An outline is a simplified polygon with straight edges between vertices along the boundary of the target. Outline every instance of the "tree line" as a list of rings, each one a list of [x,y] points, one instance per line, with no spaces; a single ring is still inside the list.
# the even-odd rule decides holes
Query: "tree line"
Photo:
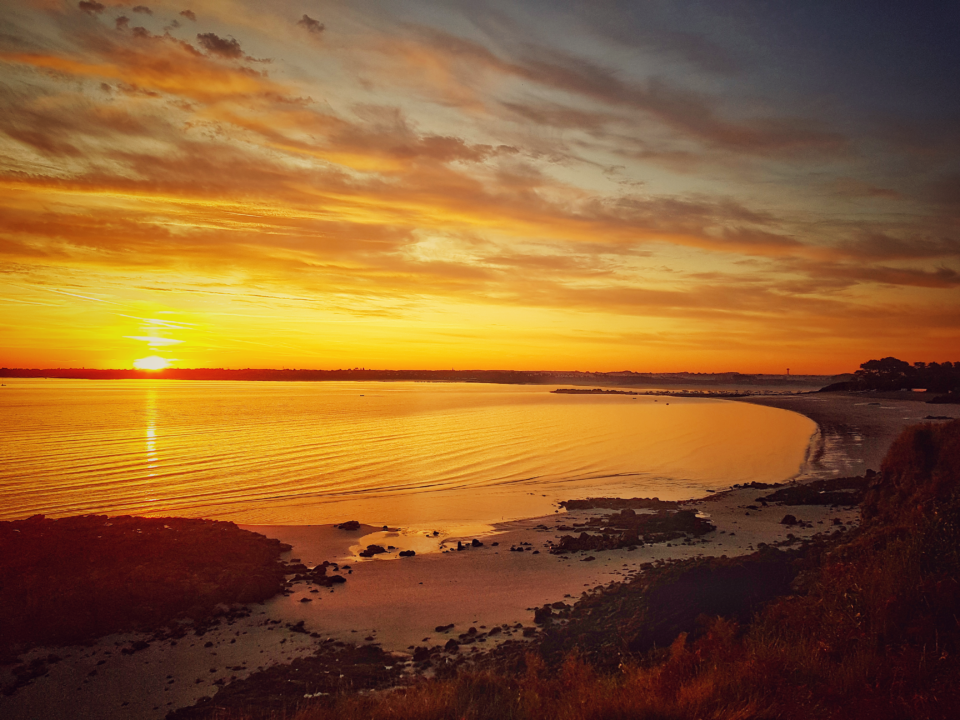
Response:
[[[892,357],[887,357],[877,360],[870,360],[860,365],[860,369],[855,372],[851,389],[888,391],[921,389],[941,393],[960,392],[960,362],[917,362],[911,363]]]

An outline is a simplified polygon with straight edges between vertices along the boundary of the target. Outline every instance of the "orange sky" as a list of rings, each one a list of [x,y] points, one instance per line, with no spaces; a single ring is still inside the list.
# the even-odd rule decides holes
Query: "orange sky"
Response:
[[[954,108],[938,106],[937,78],[920,66],[881,71],[834,58],[842,47],[793,18],[727,16],[722,24],[698,3],[600,4],[590,13],[565,3],[297,2],[111,3],[34,0],[7,11],[0,47],[0,365],[11,367],[131,367],[135,359],[157,355],[180,367],[478,368],[829,373],[853,370],[866,359],[888,355],[914,360],[960,360],[960,176]]]

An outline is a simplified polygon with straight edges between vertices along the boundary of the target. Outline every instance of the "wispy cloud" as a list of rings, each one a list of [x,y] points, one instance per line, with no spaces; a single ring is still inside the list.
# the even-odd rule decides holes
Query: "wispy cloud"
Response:
[[[321,18],[271,15],[258,26],[267,9],[232,1],[207,12],[85,3],[29,15],[29,26],[0,38],[0,188],[0,259],[25,290],[14,301],[43,304],[37,292],[124,306],[126,321],[191,304],[209,313],[247,309],[265,319],[282,308],[292,319],[273,328],[313,358],[299,325],[345,314],[358,318],[493,317],[515,310],[511,333],[547,326],[611,324],[610,337],[648,337],[630,326],[671,327],[706,347],[735,336],[737,347],[768,347],[786,323],[811,340],[898,335],[873,318],[884,313],[925,332],[930,346],[953,333],[950,308],[960,287],[957,170],[948,154],[928,167],[914,165],[907,143],[871,136],[882,150],[868,163],[858,133],[809,102],[779,102],[762,83],[750,87],[757,100],[733,103],[723,89],[736,86],[739,101],[751,67],[719,37],[651,25],[632,40],[605,21],[577,37],[606,37],[618,50],[602,58],[585,40],[549,43],[541,36],[507,44],[466,24],[431,27],[388,17],[392,7],[374,21],[342,7]],[[624,63],[622,52],[638,52],[645,62]],[[111,286],[110,300],[98,299],[97,286]],[[275,59],[259,64],[247,51]]]

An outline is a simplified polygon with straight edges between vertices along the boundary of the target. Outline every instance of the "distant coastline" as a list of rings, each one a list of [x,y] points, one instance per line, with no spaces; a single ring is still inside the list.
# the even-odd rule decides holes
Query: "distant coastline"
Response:
[[[559,371],[469,370],[391,370],[358,368],[330,370],[275,369],[171,368],[156,371],[125,369],[50,368],[44,369],[0,368],[0,378],[88,379],[92,380],[147,379],[262,381],[387,381],[464,382],[506,384],[550,384],[655,387],[661,385],[695,384],[700,385],[765,385],[805,387],[820,386],[849,379],[853,375],[797,375],[745,374],[737,372],[711,373],[678,372],[666,373]]]
[[[556,394],[591,395],[618,395],[652,397],[699,398],[737,398],[750,397],[758,395],[796,395],[809,393],[818,391],[801,389],[753,390],[706,389],[648,390],[619,390],[596,388],[558,388],[549,392]],[[757,382],[750,385],[760,388],[769,387],[768,383]]]

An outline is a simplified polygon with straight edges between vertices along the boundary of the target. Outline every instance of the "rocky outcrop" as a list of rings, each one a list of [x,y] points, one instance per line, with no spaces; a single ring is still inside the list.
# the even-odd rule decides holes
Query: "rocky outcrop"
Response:
[[[646,510],[661,510],[674,509],[678,508],[678,503],[670,501],[662,501],[657,498],[627,498],[605,497],[594,497],[590,498],[564,501],[558,504],[568,510],[599,509],[619,510],[623,509]]]
[[[212,616],[218,605],[259,602],[283,590],[287,569],[278,557],[291,547],[238,527],[234,523],[195,519],[89,515],[55,520],[37,516],[22,521],[0,522],[0,650],[43,644],[57,645],[80,642],[111,633],[138,630],[151,631],[181,617],[200,619]]]
[[[289,664],[272,666],[254,673],[245,679],[232,682],[218,690],[215,696],[202,699],[194,706],[177,710],[167,715],[168,720],[212,720],[216,718],[242,716],[251,720],[264,720],[277,717],[293,717],[306,706],[328,704],[336,695],[391,687],[399,682],[403,666],[394,657],[373,645],[353,646],[328,641],[322,644],[314,656],[296,659]]]
[[[772,503],[778,503],[786,505],[804,505],[851,506],[859,504],[862,499],[870,481],[871,474],[864,477],[855,477],[835,478],[784,487],[770,494],[756,498],[757,502]]]
[[[331,587],[335,585],[345,583],[346,579],[340,575],[327,575],[328,569],[332,567],[337,570],[338,566],[327,561],[325,561],[309,570],[301,564],[288,566],[288,570],[292,569],[296,570],[296,575],[290,580],[290,584],[301,581],[314,584],[323,587]]]
[[[365,550],[358,553],[360,557],[369,558],[375,555],[379,554],[383,554],[387,552],[387,550],[381,546],[373,544],[374,545],[368,545]]]
[[[656,512],[639,514],[630,508],[625,508],[621,512],[590,520],[586,525],[593,533],[582,531],[579,536],[564,535],[558,544],[551,549],[552,554],[562,554],[570,552],[608,550],[632,547],[645,543],[664,542],[687,536],[699,536],[715,530],[715,526],[707,520],[697,516],[696,512],[691,510],[660,510]]]

